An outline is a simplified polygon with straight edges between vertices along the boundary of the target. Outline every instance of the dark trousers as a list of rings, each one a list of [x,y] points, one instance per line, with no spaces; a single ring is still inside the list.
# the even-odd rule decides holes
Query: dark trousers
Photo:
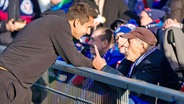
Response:
[[[30,88],[25,88],[22,86],[21,85],[18,81],[11,73],[0,69],[0,104],[31,104],[31,92]]]

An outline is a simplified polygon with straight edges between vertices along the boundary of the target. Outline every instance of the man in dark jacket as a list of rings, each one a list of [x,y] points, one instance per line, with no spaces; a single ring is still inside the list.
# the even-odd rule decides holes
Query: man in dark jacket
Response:
[[[74,36],[77,40],[84,35],[89,34],[92,27],[93,27],[94,19],[97,15],[96,11],[86,4],[83,3],[73,4],[66,15],[63,10],[53,11],[46,11],[43,16],[36,20],[28,24],[24,29],[19,32],[17,36],[14,40],[6,49],[0,57],[0,100],[2,104],[27,104],[31,103],[31,92],[30,88],[34,82],[38,80],[41,76],[55,61],[58,55],[60,55],[64,61],[75,66],[93,67],[92,66],[91,60],[87,58],[78,52],[74,45],[73,40]]]
[[[132,78],[145,81],[149,83],[150,83],[166,87],[174,89],[179,89],[179,83],[177,74],[174,72],[164,54],[155,47],[157,40],[152,32],[147,29],[139,27],[136,27],[132,32],[128,33],[124,33],[118,29],[114,32],[116,32],[116,39],[118,47],[121,53],[125,53],[124,54],[126,58],[120,65],[125,65],[118,68],[118,70],[114,70],[114,69],[106,65],[105,61],[99,56],[97,48],[96,49],[96,56],[93,62],[94,67],[98,70],[102,70],[103,71],[125,76],[129,78]],[[128,63],[130,64],[124,64],[125,61],[127,63],[126,59],[127,60],[132,61]],[[150,102],[153,103],[155,102]]]

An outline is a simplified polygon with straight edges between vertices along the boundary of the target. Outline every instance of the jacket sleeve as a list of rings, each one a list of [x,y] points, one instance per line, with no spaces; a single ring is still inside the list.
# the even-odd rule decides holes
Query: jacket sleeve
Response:
[[[103,67],[102,70],[102,71],[106,72],[117,75],[123,76],[123,74],[117,70],[107,65]]]
[[[2,32],[6,32],[7,31],[6,26],[6,21],[0,21],[0,34]]]

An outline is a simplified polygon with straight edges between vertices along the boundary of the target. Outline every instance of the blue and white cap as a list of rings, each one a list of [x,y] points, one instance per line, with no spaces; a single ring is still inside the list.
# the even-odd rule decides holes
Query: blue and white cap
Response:
[[[122,26],[119,26],[114,32],[115,37],[118,33],[124,33],[122,34],[128,33],[134,30],[135,30],[136,26],[132,24],[126,24]]]

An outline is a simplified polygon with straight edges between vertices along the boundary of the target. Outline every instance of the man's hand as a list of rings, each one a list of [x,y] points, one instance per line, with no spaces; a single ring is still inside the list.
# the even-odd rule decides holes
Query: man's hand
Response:
[[[17,21],[14,21],[14,19],[10,19],[7,23],[6,25],[6,29],[11,32],[18,31],[25,27],[26,23],[26,21],[25,20],[19,21],[21,20]]]
[[[174,19],[168,18],[170,19],[167,19],[164,23],[163,28],[166,29],[172,26],[179,28],[182,28],[183,25],[180,23],[176,21],[178,20]]]
[[[105,58],[104,60],[100,55],[96,45],[94,45],[96,56],[94,58],[92,63],[94,67],[98,70],[101,70],[106,64]]]
[[[26,23],[26,21],[24,20],[18,20],[14,22],[14,26],[16,31],[18,31],[25,27]]]
[[[13,32],[15,29],[13,22],[14,22],[14,19],[10,19],[6,24],[6,29],[11,32]]]

